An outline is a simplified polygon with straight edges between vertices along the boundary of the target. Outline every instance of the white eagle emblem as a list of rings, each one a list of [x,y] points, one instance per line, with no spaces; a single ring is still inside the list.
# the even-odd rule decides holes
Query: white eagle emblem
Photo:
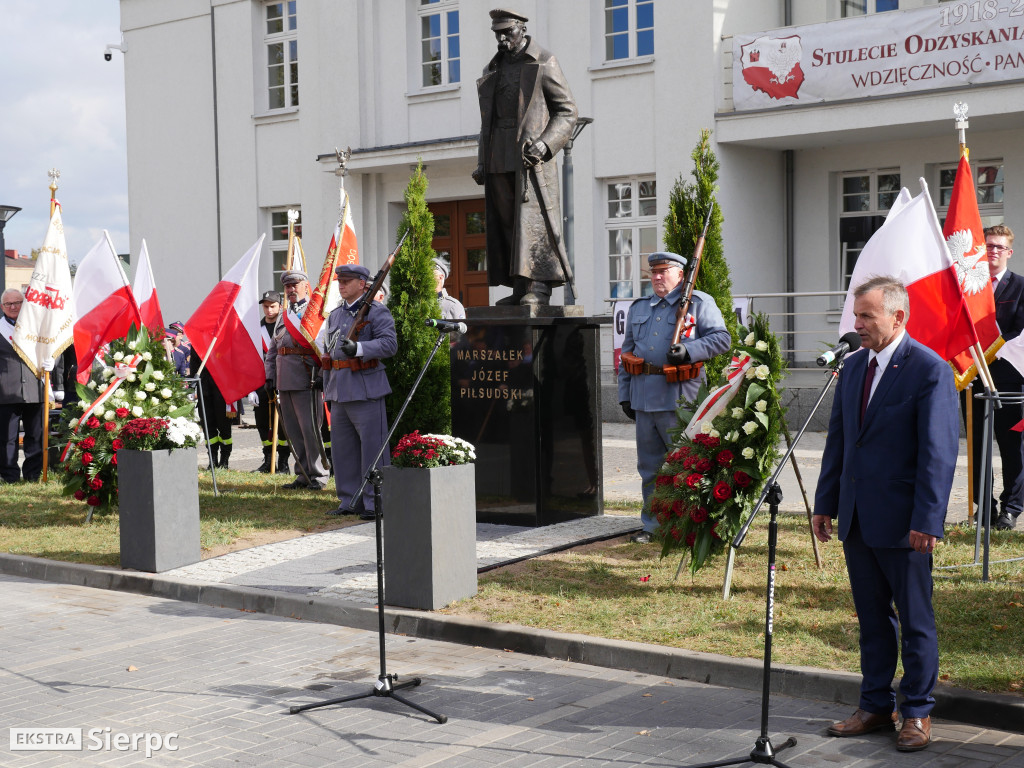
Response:
[[[769,47],[765,50],[764,57],[768,68],[772,73],[771,82],[786,83],[796,77],[791,73],[801,58],[802,48],[798,40],[781,40],[778,45]]]
[[[973,236],[971,230],[957,230],[947,238],[946,244],[956,268],[958,279],[965,294],[975,294],[979,292],[989,283],[991,279],[984,245],[980,245],[975,248],[973,254],[968,255],[968,251],[973,247]]]

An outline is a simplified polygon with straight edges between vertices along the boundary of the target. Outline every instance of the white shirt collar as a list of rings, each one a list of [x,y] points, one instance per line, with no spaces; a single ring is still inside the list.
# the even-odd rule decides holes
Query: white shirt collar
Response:
[[[869,358],[868,363],[870,364],[871,359],[877,359],[878,369],[876,372],[876,376],[882,373],[887,367],[895,351],[905,335],[905,330],[903,330],[885,347],[879,351],[869,350]]]

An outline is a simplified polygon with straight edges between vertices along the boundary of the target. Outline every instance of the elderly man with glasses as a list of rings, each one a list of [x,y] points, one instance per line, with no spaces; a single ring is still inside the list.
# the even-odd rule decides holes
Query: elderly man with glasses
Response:
[[[43,457],[42,449],[44,386],[42,380],[37,378],[19,356],[13,345],[14,330],[24,299],[22,293],[15,289],[8,289],[0,297],[3,313],[0,319],[0,481],[13,484],[23,477],[27,481],[37,481],[42,473]],[[52,368],[51,381],[61,388],[63,380],[63,359],[59,356]],[[18,463],[18,445],[19,423],[24,431],[24,461],[20,470]],[[53,398],[60,401],[63,397],[63,391],[53,390]]]

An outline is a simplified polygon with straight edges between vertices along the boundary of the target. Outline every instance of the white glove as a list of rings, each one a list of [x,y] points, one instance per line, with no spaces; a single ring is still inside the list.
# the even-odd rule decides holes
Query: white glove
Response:
[[[52,392],[53,398],[55,402],[62,402],[64,398],[64,392],[60,390],[53,390]]]
[[[55,365],[55,361],[52,357],[48,357],[42,361],[42,370],[49,372],[53,371]]]
[[[259,397],[258,393],[254,391],[250,393],[247,397],[249,403],[254,407],[259,405]]]

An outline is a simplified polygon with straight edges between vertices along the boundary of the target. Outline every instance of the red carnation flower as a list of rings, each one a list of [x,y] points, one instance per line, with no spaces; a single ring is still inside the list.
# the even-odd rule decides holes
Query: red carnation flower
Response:
[[[80,441],[79,445],[83,450],[92,449],[95,445],[96,441],[94,437],[89,436]]]
[[[129,411],[126,407],[121,407],[116,409],[115,413],[118,418],[124,418],[129,415]]]
[[[683,517],[685,513],[685,507],[682,500],[676,500],[672,505],[671,509],[674,516],[677,517]]]
[[[686,477],[685,473],[682,472],[674,476],[672,480],[672,484],[677,488],[682,487],[685,483]]]
[[[719,481],[715,486],[713,490],[713,497],[719,502],[723,502],[729,499],[732,495],[732,488],[724,481]]]
[[[101,478],[95,476],[89,483],[91,489],[95,490],[99,490],[103,486],[103,482]]]
[[[718,453],[716,460],[719,465],[725,467],[730,466],[734,458],[733,453],[727,449],[725,449]]]
[[[123,442],[120,438],[115,438],[112,442],[112,447],[114,451],[120,450],[123,446]]]
[[[81,457],[82,464],[87,465],[91,463],[93,459],[92,453],[84,452]]]
[[[712,468],[712,464],[710,460],[706,458],[700,458],[696,463],[694,468],[699,472],[704,473],[708,472]]]
[[[694,488],[698,486],[703,479],[703,475],[696,473],[694,473],[689,475],[686,479],[686,483],[690,488]]]
[[[734,481],[738,487],[744,488],[749,486],[752,481],[751,477],[746,473],[738,469],[733,476]]]
[[[80,501],[84,500],[86,498],[86,494],[83,490],[79,489],[74,492],[74,498]]]
[[[100,420],[94,416],[89,418],[89,419],[86,423],[86,427],[92,429],[97,429],[100,425]]]
[[[115,452],[111,457],[111,464],[115,465],[118,463],[117,459],[117,455]]]
[[[699,524],[707,521],[709,515],[708,510],[704,507],[698,507],[690,510],[690,517],[693,522]]]
[[[656,487],[661,487],[667,485],[673,484],[673,475],[658,475],[655,482]]]
[[[691,531],[686,534],[685,542],[687,547],[693,548],[696,540],[696,531]]]
[[[693,469],[698,459],[694,456],[688,456],[683,463],[684,468],[689,469]]]
[[[116,423],[112,422],[106,422],[104,425],[104,429],[109,432],[114,431],[117,427]]]
[[[87,500],[87,505],[95,507],[101,503],[98,497],[94,495],[90,495]]]

